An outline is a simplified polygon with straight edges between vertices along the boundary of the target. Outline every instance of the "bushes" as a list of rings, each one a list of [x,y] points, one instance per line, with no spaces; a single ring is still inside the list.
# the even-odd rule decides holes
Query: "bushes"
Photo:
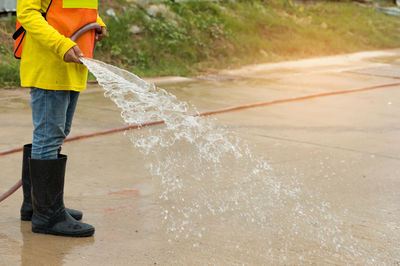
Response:
[[[176,3],[170,2],[162,5],[130,4],[117,16],[105,16],[106,23],[110,34],[108,40],[101,44],[98,56],[114,64],[120,65],[141,75],[169,75],[174,74],[187,75],[195,72],[192,65],[209,59],[213,54],[215,40],[223,40],[229,35],[229,31],[224,31],[221,9],[217,4],[206,2],[194,2]],[[167,65],[175,65],[174,70],[168,69]]]

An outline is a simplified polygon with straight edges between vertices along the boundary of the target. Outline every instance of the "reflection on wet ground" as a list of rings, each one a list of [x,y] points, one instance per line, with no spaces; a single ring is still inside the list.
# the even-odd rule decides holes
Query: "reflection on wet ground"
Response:
[[[395,265],[400,263],[399,189],[400,185],[400,154],[399,133],[400,95],[399,86],[370,91],[283,104],[218,115],[217,126],[226,127],[248,142],[254,156],[264,156],[272,168],[271,174],[287,188],[302,188],[295,201],[279,202],[283,204],[279,210],[271,206],[270,228],[234,224],[227,215],[225,225],[209,216],[194,225],[208,228],[199,241],[183,240],[170,242],[162,226],[157,197],[157,181],[146,169],[147,160],[132,146],[128,138],[120,133],[65,144],[64,152],[69,155],[65,193],[67,206],[83,210],[84,220],[96,226],[96,233],[93,238],[79,239],[32,234],[29,222],[19,222],[19,207],[22,197],[20,190],[0,204],[0,265],[116,265],[183,264],[187,265],[210,264],[339,264],[388,264]],[[233,78],[210,78],[197,81],[162,86],[182,100],[191,102],[201,111],[235,105],[290,97],[313,93],[354,88],[398,81],[395,75],[384,77],[380,74],[396,67],[390,58],[399,58],[399,49],[368,54],[326,58],[312,61],[250,67],[236,71],[227,71],[222,74]],[[0,92],[0,150],[11,148],[30,142],[32,128],[30,118],[29,95],[26,90],[4,91]],[[119,111],[97,88],[91,88],[81,96],[71,136],[79,134],[121,126]],[[20,174],[21,153],[0,157],[0,192],[4,191],[16,182]],[[370,75],[347,71],[368,69]],[[233,178],[217,185],[228,187]],[[194,193],[186,195],[192,201],[198,195]],[[207,187],[207,177],[203,177],[203,187]],[[302,216],[296,206],[296,202],[300,203]],[[235,169],[235,160],[227,166]],[[271,200],[271,195],[265,195],[266,200]],[[147,134],[144,128],[139,134]]]

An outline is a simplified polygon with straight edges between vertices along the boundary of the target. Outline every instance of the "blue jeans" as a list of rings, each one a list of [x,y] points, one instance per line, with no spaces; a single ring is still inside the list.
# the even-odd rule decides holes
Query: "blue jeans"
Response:
[[[30,103],[32,111],[32,118],[34,129],[33,136],[31,159],[58,159],[58,151],[71,129],[72,121],[79,95],[79,92],[73,91],[60,91],[48,90],[36,88],[32,88],[30,92],[31,96],[31,100]]]

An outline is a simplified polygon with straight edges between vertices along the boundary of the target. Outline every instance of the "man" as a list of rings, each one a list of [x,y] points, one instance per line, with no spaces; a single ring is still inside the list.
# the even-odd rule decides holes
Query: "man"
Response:
[[[88,70],[78,59],[83,56],[92,57],[95,41],[99,41],[106,36],[106,29],[104,24],[97,14],[97,0],[19,0],[17,4],[17,17],[25,32],[20,68],[21,86],[30,87],[33,127],[33,142],[24,146],[22,179],[23,185],[24,201],[21,208],[21,220],[32,220],[32,231],[38,233],[80,237],[93,235],[95,230],[93,226],[77,221],[82,218],[82,212],[65,208],[63,201],[64,178],[67,156],[60,153],[62,143],[70,131],[73,117],[80,91],[86,88]],[[101,30],[91,31],[86,32],[74,42],[70,38],[72,34],[85,25],[94,22],[101,24]]]

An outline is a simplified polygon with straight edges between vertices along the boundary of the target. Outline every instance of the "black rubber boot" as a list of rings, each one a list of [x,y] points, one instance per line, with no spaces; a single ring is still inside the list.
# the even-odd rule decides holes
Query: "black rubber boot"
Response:
[[[60,154],[58,159],[50,160],[43,160],[29,159],[32,190],[33,215],[32,216],[32,232],[38,233],[58,235],[63,236],[80,237],[93,236],[95,229],[91,225],[79,222],[72,217],[65,209],[63,201],[63,195],[65,171],[67,156]]]
[[[23,148],[22,174],[23,201],[20,212],[21,216],[21,220],[26,221],[31,221],[32,216],[33,212],[31,194],[31,183],[29,175],[29,159],[31,154],[32,144],[26,144]],[[83,214],[81,211],[72,209],[66,208],[66,210],[73,218],[77,220],[82,220]]]

